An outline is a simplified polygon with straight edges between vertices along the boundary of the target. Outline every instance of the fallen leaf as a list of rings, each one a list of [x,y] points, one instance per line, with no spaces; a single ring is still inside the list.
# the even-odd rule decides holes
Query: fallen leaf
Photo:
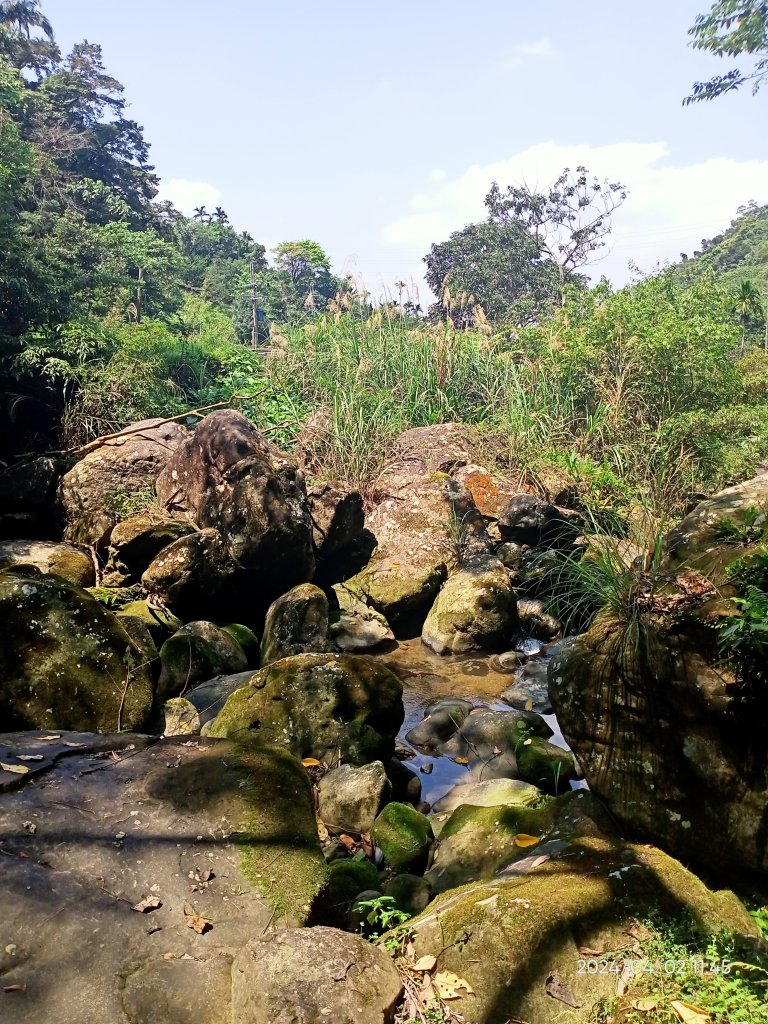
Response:
[[[163,959],[167,961],[171,961],[177,959],[176,955],[174,953],[170,952],[165,952],[167,953],[163,954]]]
[[[148,913],[163,906],[162,903],[157,897],[147,897],[132,907],[133,910],[142,913]]]
[[[584,946],[579,948],[579,956],[583,958],[600,957],[603,951]]]
[[[353,838],[346,834],[341,834],[338,838],[341,843],[349,850],[353,850],[357,846],[356,842]]]
[[[44,760],[44,755],[40,754],[24,755],[26,754],[15,754],[14,756],[19,760],[24,762],[33,761],[40,761]]]
[[[436,958],[432,955],[424,955],[417,961],[413,965],[409,965],[410,969],[417,972],[430,972],[436,965]]]
[[[4,992],[9,994],[18,993],[22,993],[26,992],[27,987],[26,983],[18,983],[2,987]]]
[[[305,768],[312,767],[316,767],[321,765],[321,763],[318,759],[312,758],[305,758],[302,760],[302,764]]]
[[[532,740],[530,737],[523,742],[523,746],[526,746],[531,745],[532,741]]]
[[[515,845],[521,848],[527,848],[535,845],[540,842],[540,837],[537,837],[526,834],[517,834],[513,841]]]
[[[50,735],[45,735],[38,738],[42,741],[53,741],[61,739],[61,734],[52,734]]]
[[[653,933],[645,926],[639,922],[633,921],[626,930],[627,934],[641,942],[650,939]]]
[[[213,928],[212,922],[200,916],[187,914],[185,912],[185,918],[187,926],[192,929],[198,934],[202,935]]]
[[[432,977],[434,988],[439,998],[445,1001],[462,998],[465,994],[473,995],[474,991],[469,984],[464,979],[449,971],[441,971]],[[465,992],[458,991],[463,988]]]
[[[528,712],[532,711],[533,707],[533,702],[532,698],[529,697],[526,701],[525,706],[525,710]]]
[[[632,1000],[631,1004],[632,1008],[644,1013],[650,1012],[656,1009],[658,1005],[657,999],[653,997],[645,997]]]
[[[0,768],[5,771],[11,773],[22,775],[29,773],[30,769],[24,765],[13,765],[0,762]]]
[[[708,1012],[694,1005],[673,999],[669,1004],[681,1021],[685,1024],[710,1024],[711,1018]]]
[[[582,1005],[577,1002],[568,986],[565,985],[553,971],[548,976],[545,986],[547,994],[573,1008],[577,1009]]]
[[[461,765],[465,765],[469,764],[469,757],[457,757],[453,759],[454,763]]]
[[[71,748],[80,748],[85,746],[86,744],[84,743],[68,741],[64,741],[64,745]]]

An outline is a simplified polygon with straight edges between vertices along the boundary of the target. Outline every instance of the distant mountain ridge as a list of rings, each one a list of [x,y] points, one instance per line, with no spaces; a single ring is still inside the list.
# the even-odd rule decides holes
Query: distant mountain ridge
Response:
[[[689,257],[683,254],[683,259],[675,268],[682,282],[689,283],[710,272],[725,286],[737,290],[743,282],[750,281],[762,289],[768,282],[768,204],[760,206],[753,202],[739,208],[738,215],[724,232],[709,240],[703,239],[701,249]]]

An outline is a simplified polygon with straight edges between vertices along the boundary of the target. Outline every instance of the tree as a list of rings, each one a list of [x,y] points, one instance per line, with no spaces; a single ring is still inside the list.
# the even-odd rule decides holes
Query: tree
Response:
[[[741,283],[735,302],[734,311],[742,330],[741,339],[741,350],[744,351],[746,343],[746,336],[748,331],[758,325],[762,327],[765,321],[765,311],[763,303],[763,299],[757,286],[751,280],[746,280]]]
[[[297,313],[322,307],[335,293],[339,283],[331,274],[329,257],[318,243],[308,239],[281,243],[273,249],[277,271],[285,275],[287,287],[284,294],[285,306]]]
[[[557,297],[557,277],[551,264],[543,261],[536,241],[518,220],[507,223],[490,220],[465,226],[462,230],[452,233],[447,241],[432,245],[424,261],[427,267],[426,280],[439,301],[430,311],[441,319],[449,315],[457,326],[470,327],[475,324],[475,303],[480,305],[488,319],[495,323],[508,322],[523,324],[537,318],[538,314],[551,307]]]
[[[564,302],[565,286],[577,270],[590,262],[597,251],[605,245],[605,238],[610,234],[612,213],[626,200],[628,192],[624,185],[595,177],[590,180],[588,169],[580,165],[573,172],[567,167],[546,192],[534,191],[526,185],[519,187],[510,185],[503,191],[495,181],[484,200],[492,221],[505,225],[521,224],[534,240],[542,259],[551,261],[558,273],[560,300]]]
[[[50,22],[40,11],[39,0],[0,0],[0,25],[7,26],[14,34],[25,35],[27,39],[31,39],[31,29],[38,27],[49,40],[53,41],[53,30]]]
[[[719,57],[737,57],[748,55],[755,58],[755,63],[749,72],[734,68],[722,75],[716,75],[707,81],[694,83],[692,93],[683,100],[685,105],[695,102],[711,100],[739,88],[748,82],[752,82],[753,95],[768,78],[768,2],[764,0],[718,0],[707,14],[699,15],[688,34],[692,37],[691,47],[713,53]]]

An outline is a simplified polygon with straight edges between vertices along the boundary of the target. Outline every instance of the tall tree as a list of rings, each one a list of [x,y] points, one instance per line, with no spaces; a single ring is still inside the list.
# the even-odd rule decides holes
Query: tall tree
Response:
[[[558,272],[560,297],[563,302],[565,286],[578,270],[592,261],[597,251],[603,247],[612,227],[612,214],[626,199],[628,191],[621,183],[590,177],[587,168],[580,165],[573,171],[567,167],[550,188],[542,192],[533,190],[527,186],[508,186],[504,191],[495,181],[484,200],[492,221],[505,225],[520,224],[535,241],[540,257],[553,263]]]
[[[706,81],[694,83],[691,94],[684,99],[684,104],[710,100],[737,89],[751,81],[754,94],[768,78],[768,2],[764,0],[718,0],[707,14],[699,15],[689,32],[692,47],[713,53],[719,57],[739,58],[746,55],[755,59],[751,69],[744,71],[734,68],[722,75],[717,75]]]

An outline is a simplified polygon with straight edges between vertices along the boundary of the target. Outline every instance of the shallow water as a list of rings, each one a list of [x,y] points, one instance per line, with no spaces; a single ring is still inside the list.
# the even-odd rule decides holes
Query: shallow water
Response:
[[[404,762],[421,775],[423,799],[432,805],[456,784],[468,780],[469,766],[456,763],[448,757],[423,754],[405,740],[406,733],[421,721],[429,705],[447,697],[459,697],[472,701],[476,706],[497,710],[510,711],[509,705],[500,701],[499,696],[513,681],[514,669],[503,670],[494,656],[464,655],[440,656],[429,650],[418,638],[398,642],[396,646],[378,655],[403,682],[403,700],[405,708],[405,719],[398,738],[399,743],[413,752],[413,757]],[[549,740],[554,744],[569,750],[554,715],[542,715],[555,734]],[[541,654],[535,660],[546,665],[548,658]],[[572,783],[572,788],[585,788],[585,782]],[[429,774],[422,772],[426,766]]]

